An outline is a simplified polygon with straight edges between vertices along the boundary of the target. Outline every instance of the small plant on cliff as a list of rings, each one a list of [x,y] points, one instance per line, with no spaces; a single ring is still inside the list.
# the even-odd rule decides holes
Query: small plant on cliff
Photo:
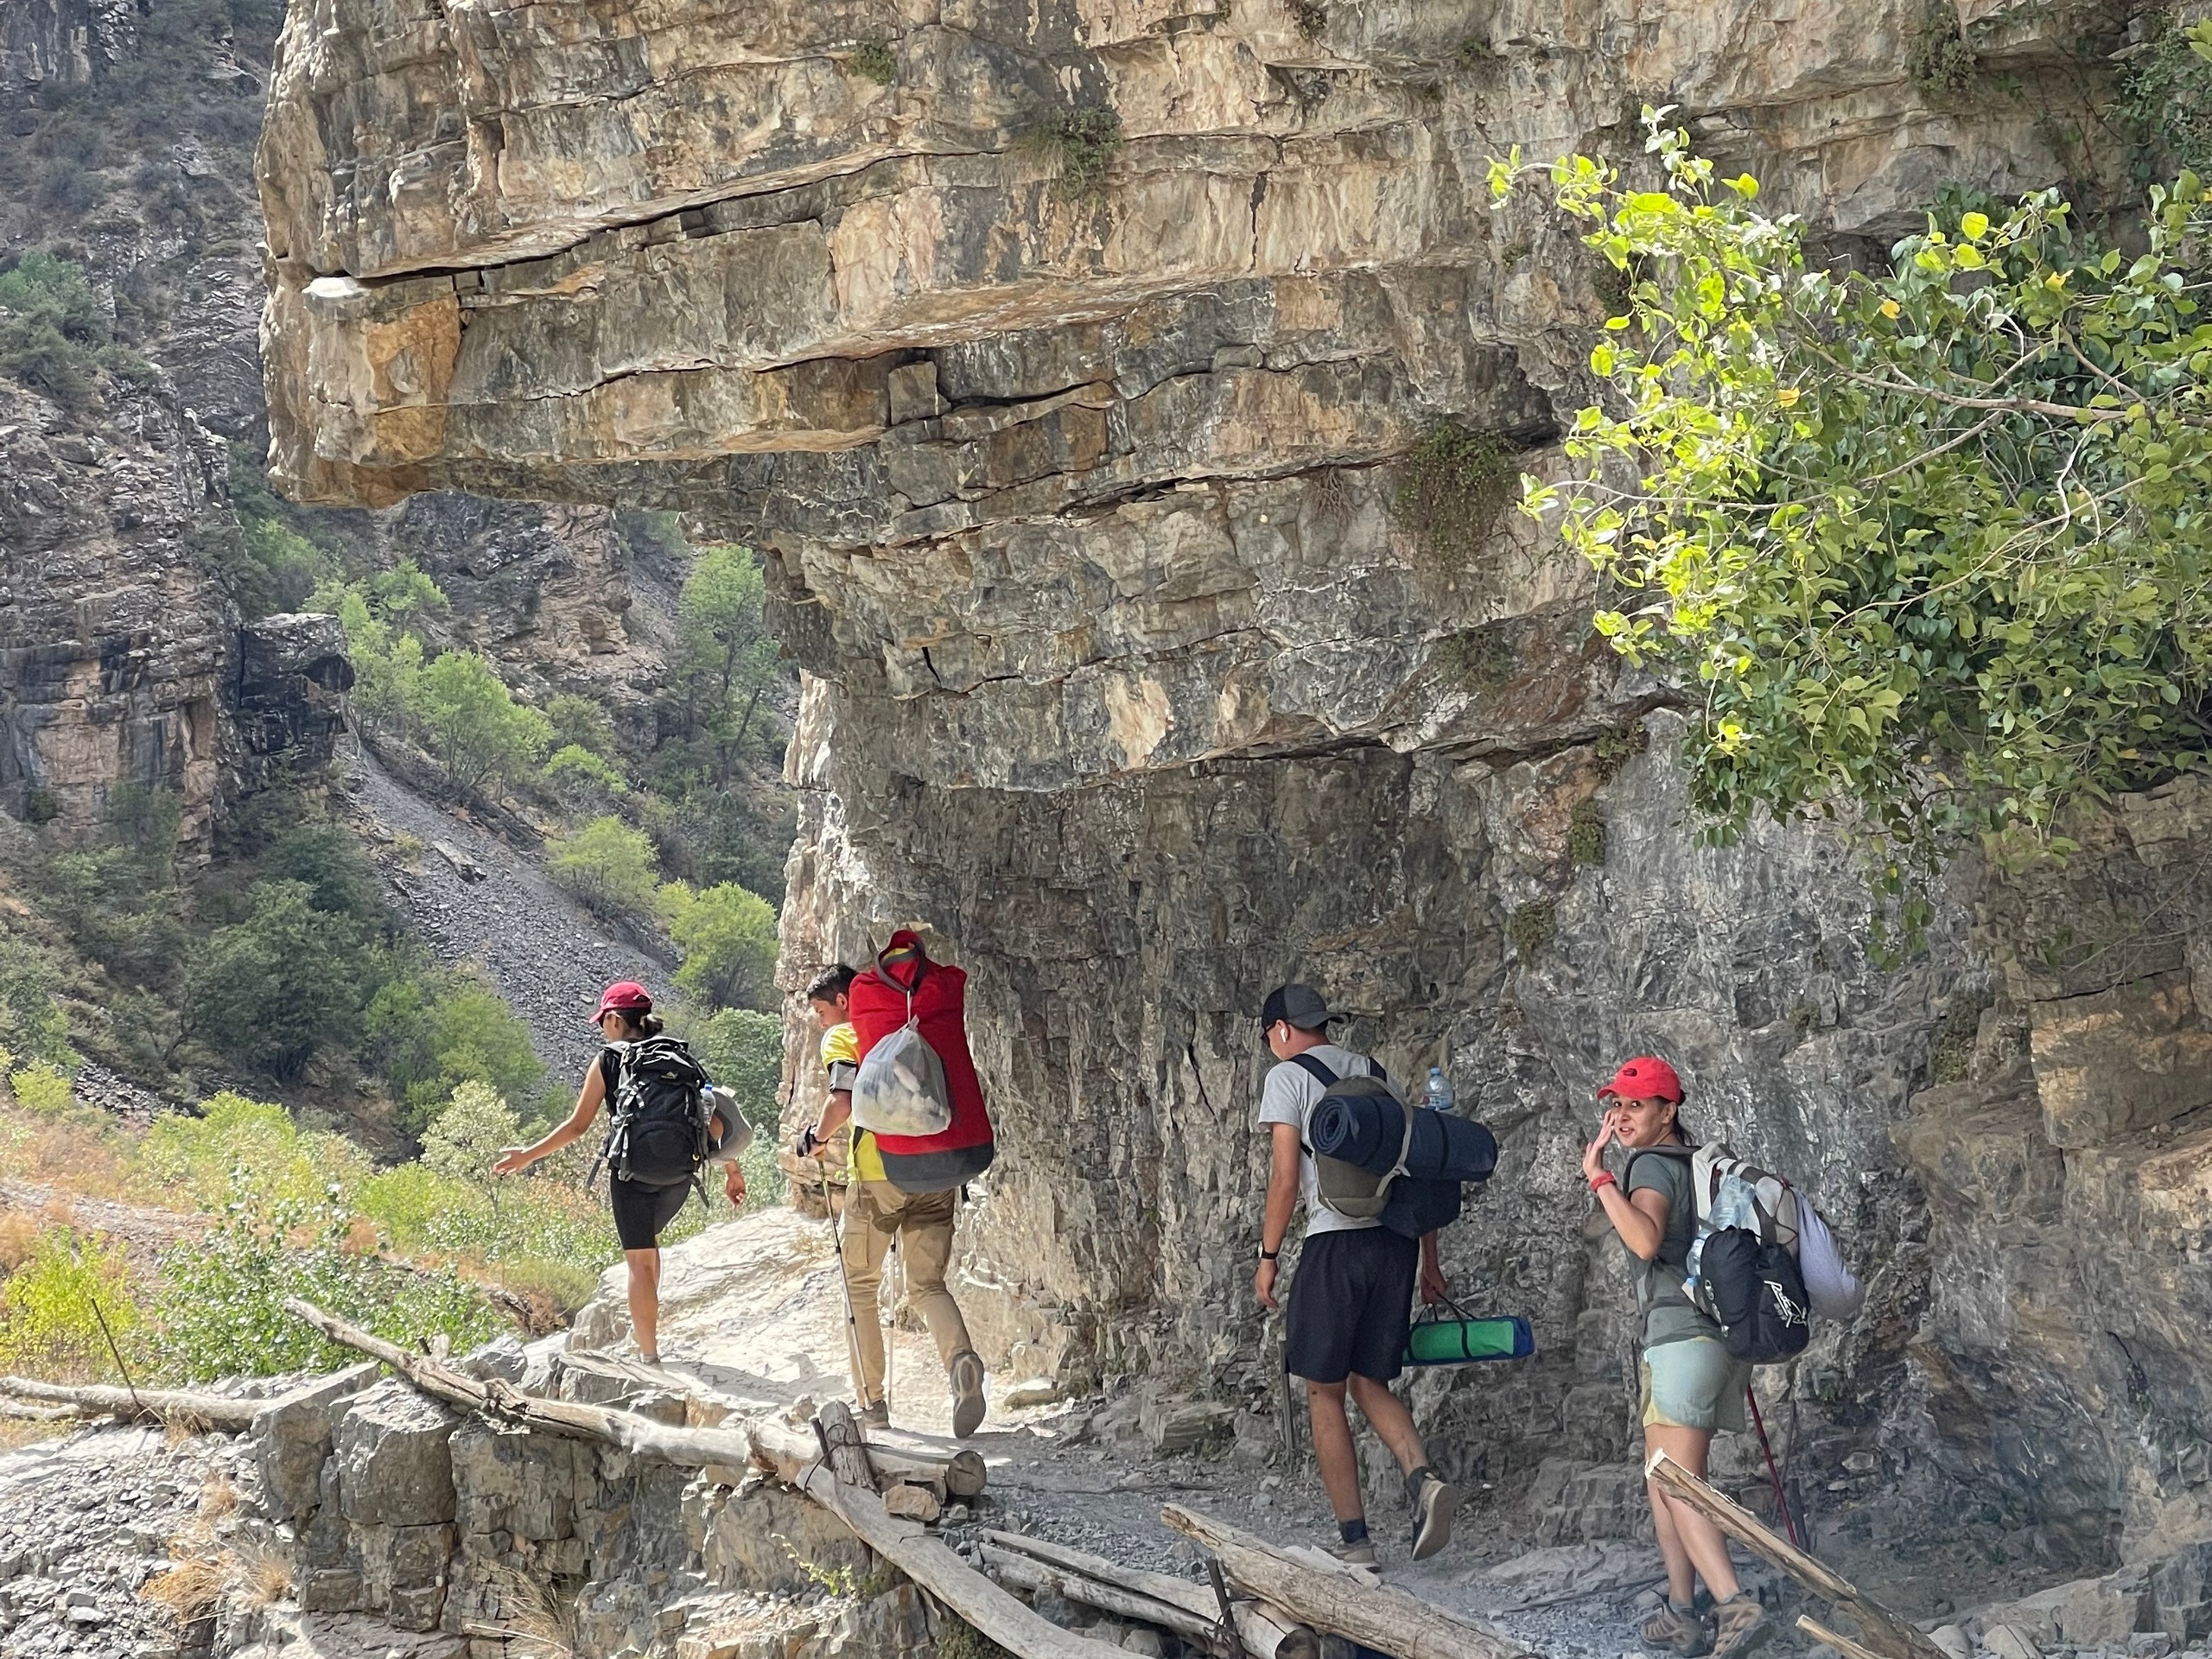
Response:
[[[1090,201],[1103,197],[1107,171],[1122,141],[1120,118],[1109,106],[1091,104],[1049,117],[1023,137],[1022,149],[1054,170],[1053,191],[1070,200]]]
[[[1506,925],[1506,937],[1523,966],[1532,963],[1535,957],[1555,936],[1557,929],[1556,903],[1548,898],[1519,906],[1510,914]]]
[[[1617,728],[1600,733],[1592,746],[1593,754],[1600,778],[1609,780],[1615,777],[1632,756],[1643,753],[1649,748],[1649,733],[1642,720],[1632,718]]]
[[[898,67],[896,54],[887,41],[880,37],[873,37],[856,43],[845,57],[845,66],[853,74],[881,85],[890,85],[895,79]]]
[[[1502,436],[1448,422],[1433,428],[1414,446],[1402,464],[1395,506],[1398,518],[1414,532],[1438,575],[1450,575],[1468,564],[1516,491],[1520,475],[1512,448]]]
[[[1578,803],[1570,815],[1568,849],[1571,861],[1579,866],[1601,866],[1605,862],[1608,849],[1607,826],[1602,812],[1593,799]]]
[[[1325,33],[1329,17],[1327,0],[1287,0],[1287,9],[1294,27],[1301,36],[1309,41],[1318,40]]]
[[[1721,180],[1654,111],[1646,114],[1665,189],[1629,188],[1605,162],[1576,156],[1548,170],[1559,204],[1616,269],[1642,257],[1665,273],[1634,283],[1630,315],[1611,325],[1590,358],[1611,400],[1580,411],[1567,449],[1577,475],[1528,497],[1632,604],[1595,619],[1617,651],[1688,686],[1691,793],[1724,838],[1761,813],[1842,818],[1867,842],[1878,887],[1904,902],[1908,927],[1927,914],[1914,877],[1963,835],[2008,862],[2071,849],[2071,815],[2205,763],[2212,719],[2212,363],[2202,340],[2207,280],[2196,253],[2212,215],[2194,176],[2152,193],[2145,251],[2133,257],[2092,244],[2055,191],[2029,196],[2001,220],[1975,210],[1898,244],[1891,264],[1866,272],[1808,265],[1799,220],[1761,216],[1753,179]],[[1494,166],[1498,196],[1514,189],[1517,162]]]
[[[1962,92],[1971,86],[1980,65],[1965,38],[1957,11],[1950,0],[1930,0],[1908,43],[1905,67],[1910,79],[1924,92],[1951,93]]]
[[[1498,628],[1469,630],[1451,635],[1438,644],[1435,654],[1439,664],[1468,690],[1492,691],[1506,683],[1511,677],[1515,657],[1510,642]]]

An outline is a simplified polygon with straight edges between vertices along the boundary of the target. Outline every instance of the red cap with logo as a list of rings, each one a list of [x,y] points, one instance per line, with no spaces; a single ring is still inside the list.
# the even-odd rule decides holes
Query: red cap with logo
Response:
[[[1680,1104],[1684,1094],[1676,1071],[1667,1061],[1655,1057],[1641,1056],[1624,1063],[1608,1084],[1597,1091],[1599,1098],[1617,1097],[1630,1100],[1662,1099]]]
[[[603,992],[592,1018],[594,1025],[608,1012],[635,1014],[649,1012],[652,1006],[651,996],[643,986],[636,982],[624,981],[611,984]]]

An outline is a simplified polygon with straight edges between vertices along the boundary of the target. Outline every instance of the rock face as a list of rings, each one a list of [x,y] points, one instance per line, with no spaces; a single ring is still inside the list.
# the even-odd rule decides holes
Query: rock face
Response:
[[[1847,246],[1905,229],[1945,181],[2009,192],[2060,177],[2036,110],[2072,106],[2071,26],[2018,7],[1976,8],[1970,43],[2031,97],[1925,97],[1905,71],[1923,8],[1867,0],[1777,19],[1770,9],[1138,3],[599,8],[296,4],[280,50],[260,168],[271,257],[264,335],[275,474],[304,499],[379,505],[437,489],[675,509],[768,551],[784,638],[809,675],[790,771],[805,801],[783,926],[791,982],[912,921],[973,974],[970,1026],[1000,1123],[1001,1154],[964,1227],[976,1318],[1020,1374],[1147,1369],[1265,1402],[1278,1363],[1247,1278],[1265,1167],[1252,1123],[1261,994],[1293,975],[1316,982],[1399,1075],[1441,1063],[1504,1146],[1498,1177],[1447,1238],[1447,1264],[1478,1303],[1534,1319],[1542,1358],[1496,1376],[1428,1375],[1414,1386],[1445,1463],[1554,1494],[1557,1535],[1620,1527],[1636,1430],[1618,1247],[1586,1238],[1578,1160],[1597,1085],[1628,1052],[1666,1052],[1689,1078],[1692,1127],[1789,1171],[1815,1194],[1873,1287],[1867,1312],[1781,1380],[1815,1460],[1874,1443],[1898,1466],[1977,1456],[1982,1504],[2097,1567],[2120,1518],[2157,1528],[2152,1457],[2099,1409],[2119,1349],[2061,1289],[2147,1320],[2146,1297],[2102,1284],[2126,1257],[2079,1240],[2076,1169],[2202,1105],[2202,973],[2169,961],[2057,995],[2019,980],[2005,899],[1960,871],[1926,950],[1894,970],[1873,958],[1865,888],[1847,850],[1822,834],[1767,828],[1725,850],[1699,842],[1672,758],[1680,721],[1588,632],[1589,578],[1514,514],[1419,511],[1406,455],[1444,421],[1543,475],[1559,427],[1592,392],[1580,364],[1604,302],[1580,244],[1531,203],[1490,210],[1489,157],[1634,146],[1639,104],[1679,105],[1705,150]],[[2031,1033],[2023,1072],[1930,1099],[1931,1046],[2002,992]],[[2195,1220],[2129,1223],[2177,1279]],[[2065,1229],[2077,1243],[2012,1259],[2008,1242]],[[2106,1204],[2145,1203],[2115,1166]],[[816,1083],[794,1029],[800,1110]]]

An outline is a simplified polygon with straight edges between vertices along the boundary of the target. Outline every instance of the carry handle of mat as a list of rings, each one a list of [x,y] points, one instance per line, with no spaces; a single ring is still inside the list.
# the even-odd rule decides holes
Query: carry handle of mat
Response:
[[[1448,1310],[1461,1324],[1471,1324],[1478,1322],[1447,1294],[1441,1299],[1440,1306]],[[1440,1322],[1443,1317],[1437,1305],[1424,1304],[1420,1313],[1416,1317],[1415,1323]]]

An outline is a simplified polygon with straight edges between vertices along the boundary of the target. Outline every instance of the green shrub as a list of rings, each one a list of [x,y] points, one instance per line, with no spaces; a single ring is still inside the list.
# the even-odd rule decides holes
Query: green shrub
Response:
[[[2202,175],[2212,175],[2212,29],[2204,22],[2183,28],[2171,11],[2153,9],[2144,14],[2151,31],[2141,50],[2123,67],[2115,114],[2135,153],[2139,172],[2145,177],[2185,168]],[[2171,162],[2171,167],[2161,169],[2155,165],[2161,158]]]
[[[1605,862],[1607,849],[1607,827],[1604,816],[1594,800],[1585,800],[1575,804],[1570,817],[1568,844],[1570,858],[1576,865],[1599,866]]]
[[[1468,565],[1517,491],[1520,474],[1513,449],[1501,435],[1447,423],[1431,429],[1414,447],[1402,463],[1395,510],[1399,519],[1415,533],[1430,573],[1447,579]]]
[[[569,744],[556,750],[548,760],[543,772],[546,782],[563,801],[573,807],[605,809],[629,792],[628,785],[619,772],[598,754],[579,745]]]
[[[766,899],[729,883],[696,892],[685,884],[673,883],[661,890],[663,911],[683,961],[675,976],[677,984],[690,996],[711,1007],[772,1007],[778,1001],[773,977],[779,954],[777,912]]]
[[[73,1101],[70,1078],[61,1071],[40,1061],[9,1073],[7,1079],[10,1091],[18,1103],[28,1109],[44,1116],[57,1116],[67,1110]]]
[[[845,59],[846,67],[851,73],[882,85],[890,85],[896,77],[898,65],[895,54],[887,41],[877,36],[861,41],[850,49]]]
[[[365,991],[361,940],[347,919],[315,908],[315,889],[303,881],[257,881],[251,889],[249,913],[242,921],[215,930],[195,956],[188,973],[188,1020],[190,1031],[230,1059],[283,1077],[296,1075],[320,1046],[349,1046],[359,1037]]]
[[[520,1123],[513,1109],[487,1084],[469,1080],[454,1088],[450,1101],[423,1134],[419,1165],[432,1175],[448,1180],[483,1186],[497,1178],[491,1174],[491,1164],[501,1150],[522,1140]]]
[[[647,918],[653,913],[658,887],[657,862],[649,838],[613,816],[598,817],[571,836],[556,839],[549,849],[545,867],[549,879],[597,915],[612,918]]]
[[[1511,912],[1507,920],[1506,935],[1522,964],[1531,964],[1538,952],[1551,942],[1557,931],[1557,914],[1554,901],[1544,899],[1519,906]]]
[[[613,722],[606,709],[593,698],[563,692],[550,698],[543,709],[551,728],[554,743],[561,749],[575,747],[603,760],[613,760],[618,750]]]
[[[0,1286],[0,1368],[50,1374],[113,1374],[113,1363],[99,1321],[103,1315],[118,1346],[127,1352],[142,1321],[123,1247],[99,1236],[81,1236],[67,1227],[47,1227],[39,1235],[30,1256]]]
[[[198,1116],[181,1113],[163,1114],[148,1128],[136,1157],[145,1184],[173,1207],[266,1218],[309,1209],[366,1180],[368,1160],[354,1143],[336,1134],[302,1131],[285,1107],[224,1090],[204,1103]]]
[[[492,986],[469,971],[425,974],[401,973],[379,986],[365,1014],[365,1052],[408,1105],[410,1121],[426,1122],[463,1084],[486,1084],[517,1109],[534,1098],[544,1076],[524,1025]]]
[[[400,1266],[349,1249],[349,1217],[337,1209],[290,1211],[266,1222],[232,1218],[162,1257],[161,1287],[151,1308],[157,1351],[167,1370],[187,1380],[340,1368],[356,1357],[283,1311],[284,1299],[296,1296],[410,1349],[440,1335],[462,1351],[495,1335],[500,1324],[480,1289],[449,1270]]]
[[[1025,135],[1021,148],[1053,169],[1053,194],[1075,201],[1096,200],[1103,195],[1107,172],[1122,142],[1120,118],[1114,110],[1105,105],[1084,105],[1051,117]]]
[[[17,1057],[60,1067],[75,1064],[68,1042],[68,1022],[56,999],[61,988],[60,974],[50,957],[33,941],[9,931],[4,918],[0,918],[0,1033],[4,1033],[7,1044]]]
[[[1962,92],[1970,87],[1980,65],[1966,41],[1955,6],[1948,0],[1930,0],[1908,43],[1905,67],[1910,79],[1924,92],[1947,94]]]

